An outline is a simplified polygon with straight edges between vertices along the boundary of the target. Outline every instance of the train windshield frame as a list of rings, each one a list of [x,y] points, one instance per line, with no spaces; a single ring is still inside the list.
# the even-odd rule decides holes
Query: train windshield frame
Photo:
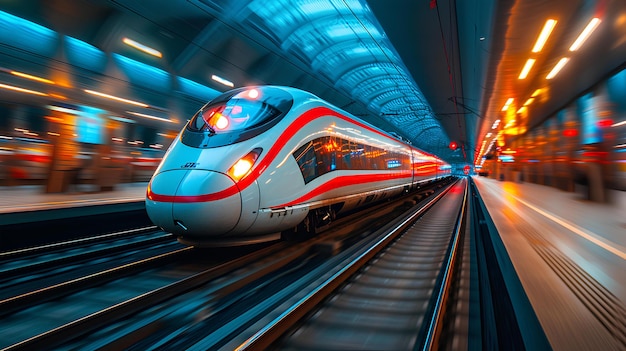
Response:
[[[279,122],[293,105],[293,98],[289,93],[281,89],[268,87],[262,89],[251,87],[232,90],[217,97],[202,107],[187,124],[181,136],[181,141],[188,146],[203,148],[209,148],[227,145],[247,140],[264,132]]]

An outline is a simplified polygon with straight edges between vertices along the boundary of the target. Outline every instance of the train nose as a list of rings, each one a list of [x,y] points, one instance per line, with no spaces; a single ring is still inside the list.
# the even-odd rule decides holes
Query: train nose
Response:
[[[146,210],[151,220],[157,225],[167,231],[183,236],[208,237],[216,237],[227,233],[235,228],[241,216],[242,206],[241,196],[237,187],[231,178],[224,174],[205,170],[170,170],[155,175],[150,182],[146,202]]]

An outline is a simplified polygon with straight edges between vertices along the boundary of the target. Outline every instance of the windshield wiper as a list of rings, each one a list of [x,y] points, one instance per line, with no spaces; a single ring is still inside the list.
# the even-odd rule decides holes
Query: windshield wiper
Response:
[[[212,136],[216,134],[216,130],[208,124],[206,120],[204,120],[206,129],[209,131],[211,137]],[[204,108],[207,106],[205,106],[201,108],[196,118],[200,118],[205,119],[203,118],[204,112]]]

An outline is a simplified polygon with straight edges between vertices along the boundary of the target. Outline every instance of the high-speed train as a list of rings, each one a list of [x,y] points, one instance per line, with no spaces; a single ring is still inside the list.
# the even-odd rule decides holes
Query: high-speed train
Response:
[[[292,236],[309,235],[328,224],[338,213],[407,191],[419,185],[449,175],[451,167],[437,157],[417,149],[309,93],[294,88],[274,86],[256,86],[236,89],[224,93],[203,106],[189,121],[172,143],[152,177],[147,189],[146,210],[151,220],[158,226],[177,235],[182,243],[195,246],[222,246],[261,242],[279,238],[281,232]]]

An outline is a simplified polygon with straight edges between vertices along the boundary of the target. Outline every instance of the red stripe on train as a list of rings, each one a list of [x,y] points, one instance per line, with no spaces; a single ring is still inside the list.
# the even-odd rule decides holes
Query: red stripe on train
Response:
[[[282,208],[288,206],[292,206],[304,203],[316,197],[333,190],[352,185],[371,183],[382,181],[386,181],[394,179],[411,178],[411,173],[395,173],[393,174],[378,174],[368,175],[370,174],[347,176],[341,176],[334,178],[296,199],[287,203],[275,206],[271,206],[271,208]]]
[[[147,198],[153,201],[164,202],[189,203],[215,201],[231,196],[253,184],[274,160],[282,149],[293,136],[307,124],[316,119],[323,117],[331,116],[339,118],[354,124],[392,140],[396,140],[373,128],[341,114],[326,107],[317,107],[303,113],[290,125],[285,130],[258,164],[254,167],[250,173],[239,181],[238,184],[218,192],[206,194],[185,196],[169,195],[165,195],[154,193],[149,185],[146,193]],[[401,177],[410,177],[410,174]],[[312,191],[320,191],[319,188]],[[310,196],[313,197],[319,194]],[[333,182],[331,181],[325,184]]]

